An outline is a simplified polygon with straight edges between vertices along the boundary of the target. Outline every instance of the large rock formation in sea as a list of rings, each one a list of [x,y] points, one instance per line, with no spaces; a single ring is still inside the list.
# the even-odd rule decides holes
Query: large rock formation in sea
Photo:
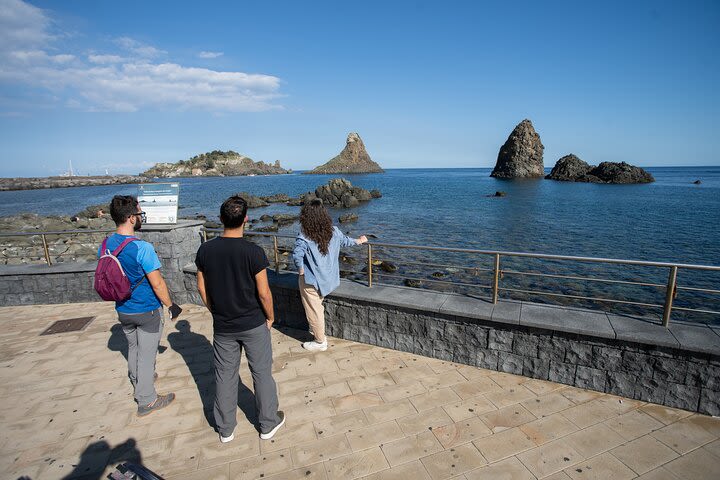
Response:
[[[184,160],[174,163],[159,163],[141,174],[146,177],[158,177],[163,178],[201,176],[231,176],[254,175],[283,174],[291,173],[291,170],[283,169],[278,160],[273,164],[267,164],[262,161],[255,162],[250,158],[233,151],[216,151],[198,155],[188,160]]]
[[[590,175],[595,176],[605,183],[627,184],[636,183],[650,183],[655,181],[653,176],[645,170],[639,167],[622,162],[618,163],[614,162],[603,162],[591,170]]]
[[[362,202],[367,202],[374,198],[381,198],[380,191],[373,190],[376,194],[357,186],[353,186],[349,181],[343,178],[335,178],[330,180],[327,184],[317,187],[314,192],[308,192],[296,199],[291,200],[287,205],[301,205],[316,198],[320,198],[326,206],[338,208],[349,208],[357,206]]]
[[[357,133],[351,132],[347,138],[346,145],[340,154],[330,160],[326,163],[312,170],[304,173],[311,174],[336,174],[359,173],[383,173],[384,171],[378,164],[371,159],[365,148],[363,141]]]
[[[549,175],[544,178],[561,181],[597,183],[627,184],[648,183],[654,182],[654,178],[650,173],[643,169],[623,162],[618,163],[614,162],[603,162],[596,166],[590,165],[573,154],[569,154],[559,159]]]
[[[569,154],[560,158],[551,171],[551,173],[544,178],[561,181],[590,181],[588,180],[583,180],[593,167],[573,154]]]
[[[524,178],[539,178],[544,176],[543,153],[544,147],[530,120],[526,119],[517,125],[499,151],[496,165],[490,176],[503,179]]]

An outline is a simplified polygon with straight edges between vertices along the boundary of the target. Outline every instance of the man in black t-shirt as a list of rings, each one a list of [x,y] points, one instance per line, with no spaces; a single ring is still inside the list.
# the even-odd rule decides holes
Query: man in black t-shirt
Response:
[[[267,278],[266,268],[269,264],[263,249],[243,239],[244,225],[247,220],[247,203],[239,196],[232,196],[222,203],[220,215],[224,228],[223,235],[200,245],[196,257],[198,289],[203,301],[212,314],[214,334],[213,339],[216,392],[214,415],[221,442],[225,443],[233,440],[236,421],[240,358],[244,347],[253,380],[261,439],[270,439],[285,422],[285,414],[278,410],[277,388],[271,373],[272,363],[271,328],[274,321],[273,301]]]

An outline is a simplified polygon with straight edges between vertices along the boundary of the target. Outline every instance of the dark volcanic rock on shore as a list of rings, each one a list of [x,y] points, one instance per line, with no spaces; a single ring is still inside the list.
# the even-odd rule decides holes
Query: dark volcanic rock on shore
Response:
[[[144,176],[164,178],[202,176],[229,176],[286,174],[293,172],[281,167],[279,160],[272,164],[268,164],[262,161],[255,162],[250,158],[231,150],[226,152],[218,150],[198,155],[187,160],[182,160],[175,163],[158,163],[140,175]]]
[[[269,203],[285,203],[289,201],[290,201],[290,197],[286,194],[280,193],[279,194],[275,194],[267,196],[264,196],[258,197],[262,200]]]
[[[626,163],[604,162],[595,167],[590,165],[574,155],[570,154],[559,159],[549,175],[544,178],[548,179],[562,181],[597,183],[624,184],[650,183],[654,181],[653,175],[641,168]]]
[[[75,215],[76,218],[94,218],[109,217],[110,209],[110,204],[99,204],[86,207]]]
[[[339,223],[345,223],[354,222],[358,220],[358,215],[353,213],[348,213],[350,214],[345,214],[340,216],[338,219]]]
[[[526,119],[517,125],[499,151],[496,165],[490,176],[504,179],[523,178],[539,178],[544,176],[543,154],[544,147],[530,120]]]
[[[254,208],[265,207],[269,205],[269,203],[261,198],[262,197],[255,196],[247,192],[240,192],[235,195],[237,195],[244,199],[247,203],[249,209]]]
[[[72,233],[61,235],[47,234],[46,239],[51,260],[54,264],[66,262],[86,262],[95,261],[98,247],[106,234],[114,230],[115,226],[109,215],[98,218],[89,218],[62,216],[42,216],[35,214],[22,214],[12,216],[0,217],[0,232],[6,233],[15,232],[33,232],[92,231],[99,230],[99,233]],[[4,243],[0,248],[0,264],[13,265],[44,262],[42,239],[39,234],[16,237],[7,237]]]
[[[114,185],[147,183],[148,179],[141,176],[123,175],[115,175],[109,176],[89,176],[45,177],[7,178],[0,178],[0,191],[19,190],[25,190],[90,186]]]
[[[356,173],[383,173],[384,171],[378,164],[371,159],[365,148],[363,141],[357,133],[352,132],[348,135],[345,147],[341,153],[326,163],[312,170],[304,173],[309,174],[333,174]]]

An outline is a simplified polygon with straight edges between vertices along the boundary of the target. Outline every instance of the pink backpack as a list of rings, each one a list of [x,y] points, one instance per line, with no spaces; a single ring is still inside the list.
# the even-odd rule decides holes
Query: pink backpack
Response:
[[[132,292],[145,278],[145,276],[132,288],[120,262],[117,257],[126,245],[138,239],[134,237],[126,238],[112,253],[106,249],[107,237],[103,242],[101,248],[101,256],[95,271],[94,287],[102,299],[108,301],[122,301],[127,299],[131,296]]]

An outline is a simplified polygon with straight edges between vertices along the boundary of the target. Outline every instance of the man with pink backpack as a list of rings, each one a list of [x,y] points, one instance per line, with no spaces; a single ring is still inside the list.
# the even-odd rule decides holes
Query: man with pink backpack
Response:
[[[182,310],[171,301],[167,286],[160,272],[161,263],[152,245],[135,237],[134,233],[141,228],[145,215],[141,210],[137,199],[132,196],[114,196],[110,205],[110,214],[117,227],[116,232],[105,239],[98,251],[99,260],[95,278],[95,288],[104,300],[115,300],[119,320],[128,342],[128,372],[138,406],[137,415],[143,416],[169,405],[175,398],[174,393],[158,395],[155,389],[155,362],[164,321],[162,304],[168,307],[173,321]]]

